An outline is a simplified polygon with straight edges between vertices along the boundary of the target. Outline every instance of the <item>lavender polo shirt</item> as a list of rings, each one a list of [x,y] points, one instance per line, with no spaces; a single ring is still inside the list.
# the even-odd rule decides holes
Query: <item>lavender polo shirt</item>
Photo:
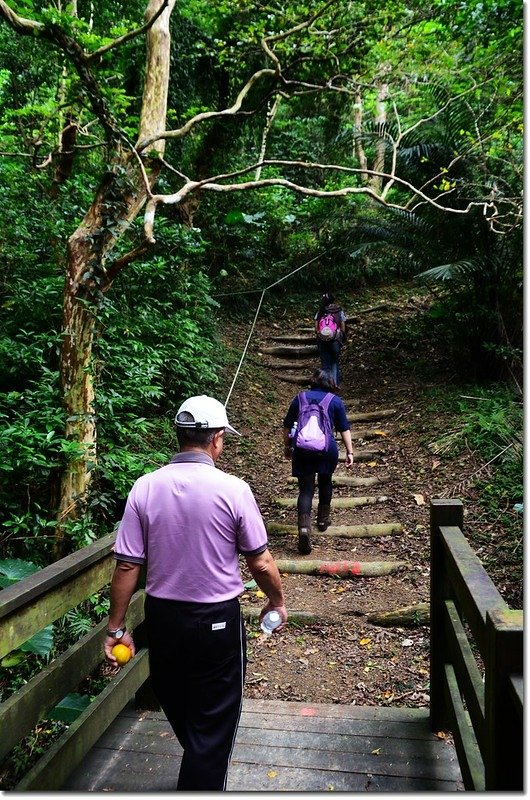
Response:
[[[266,550],[268,545],[266,530],[257,504],[249,485],[241,479],[217,469],[207,453],[188,451],[177,454],[169,464],[138,479],[129,493],[124,514],[119,526],[114,551],[115,559],[135,563],[147,563],[146,593],[155,597],[183,601],[205,603],[218,602],[236,597],[243,591],[238,555],[257,555]]]

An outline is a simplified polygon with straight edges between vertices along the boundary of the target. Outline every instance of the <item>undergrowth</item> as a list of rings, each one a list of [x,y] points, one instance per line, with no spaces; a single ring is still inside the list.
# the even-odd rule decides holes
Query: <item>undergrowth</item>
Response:
[[[505,385],[497,384],[489,386],[447,387],[442,396],[438,394],[431,408],[432,412],[452,421],[451,427],[428,444],[433,453],[444,456],[457,456],[466,449],[474,453],[481,465],[466,481],[466,486],[459,486],[460,491],[473,490],[478,510],[473,521],[466,527],[466,534],[498,589],[512,607],[522,608],[523,550],[523,405],[520,396]]]

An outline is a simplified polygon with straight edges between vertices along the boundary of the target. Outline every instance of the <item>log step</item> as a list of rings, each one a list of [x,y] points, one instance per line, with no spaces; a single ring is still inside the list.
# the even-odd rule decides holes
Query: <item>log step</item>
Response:
[[[351,434],[352,440],[356,440],[361,439],[365,440],[378,438],[381,437],[386,437],[389,435],[389,431],[380,429],[370,429],[367,428],[363,429],[351,429]]]
[[[270,340],[276,342],[284,344],[291,344],[314,345],[315,341],[315,335],[313,331],[313,334],[305,333],[307,334],[302,333],[297,335],[281,335],[273,336],[269,337]]]
[[[314,355],[318,355],[318,348],[315,346],[302,346],[298,347],[294,346],[279,346],[264,347],[260,349],[260,352],[269,355],[298,358],[306,358]]]
[[[280,374],[277,376],[279,380],[283,381],[303,387],[309,388],[309,379],[307,375],[303,376],[293,375],[286,375]]]
[[[372,421],[377,420],[391,416],[396,413],[396,409],[384,409],[380,410],[366,412],[355,412],[347,415],[348,420],[349,422],[364,421]]]
[[[320,624],[324,624],[330,621],[325,618],[312,612],[291,610],[289,607],[288,612],[288,620],[287,625]],[[241,610],[243,618],[245,621],[257,624],[261,612],[262,606],[245,606],[241,605]]]
[[[366,477],[354,477],[338,475],[334,474],[332,477],[332,484],[338,486],[351,486],[358,487],[379,485],[387,482],[390,480],[390,476],[386,475]],[[288,483],[297,485],[298,482],[296,477],[288,477]]]
[[[269,363],[262,365],[272,370],[285,371],[293,370],[297,371],[304,370],[309,378],[309,374],[312,373],[315,368],[314,363],[308,365],[300,362],[284,361],[286,362]]]
[[[276,561],[280,573],[289,574],[304,574],[322,576],[329,576],[345,578],[360,577],[373,577],[387,575],[408,566],[406,561],[376,561],[370,562],[348,561],[340,561],[334,562],[310,559],[306,560],[284,560],[280,559]]]
[[[377,449],[372,448],[368,449],[353,449],[353,461],[356,462],[369,461],[375,459],[380,455],[384,455],[385,451],[379,448]],[[346,458],[345,454],[339,454],[339,462],[345,462]]]
[[[389,499],[385,496],[367,496],[365,497],[358,497],[342,498],[333,497],[331,503],[331,509],[347,509],[384,502]],[[287,508],[296,507],[297,503],[297,498],[280,497],[275,500],[276,504],[282,507]]]
[[[394,522],[381,523],[354,525],[330,525],[325,532],[316,531],[312,532],[317,536],[323,536],[351,538],[360,538],[381,537],[403,533],[403,527],[400,523]],[[268,536],[283,535],[291,535],[296,536],[298,532],[297,526],[288,524],[271,522],[266,524],[266,528]]]
[[[367,616],[368,622],[373,624],[383,626],[413,626],[430,624],[430,604],[426,602],[399,608],[392,611],[380,612],[375,612]]]

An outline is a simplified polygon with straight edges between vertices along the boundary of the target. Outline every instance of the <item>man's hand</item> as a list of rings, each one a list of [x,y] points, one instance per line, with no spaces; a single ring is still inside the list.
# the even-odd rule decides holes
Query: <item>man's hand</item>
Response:
[[[260,625],[265,615],[270,611],[277,611],[280,615],[282,621],[280,625],[271,632],[274,634],[279,632],[285,628],[287,624],[288,616],[287,611],[285,605],[277,606],[273,605],[269,600],[261,611],[259,619]]]
[[[111,652],[113,647],[118,644],[125,644],[131,651],[132,657],[134,657],[136,652],[133,637],[127,630],[119,640],[107,635],[104,641],[104,652],[106,661],[113,667],[118,667],[118,662]]]

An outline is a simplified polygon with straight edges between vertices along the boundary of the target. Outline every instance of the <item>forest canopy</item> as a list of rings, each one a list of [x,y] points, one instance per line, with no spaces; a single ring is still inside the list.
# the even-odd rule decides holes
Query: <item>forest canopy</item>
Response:
[[[1,235],[0,370],[1,468],[6,479],[1,493],[8,552],[59,555],[106,531],[134,478],[154,466],[169,434],[170,411],[187,394],[214,389],[223,356],[218,345],[217,319],[223,312],[223,294],[262,287],[320,254],[320,275],[307,274],[306,288],[317,289],[322,278],[346,286],[416,275],[439,285],[441,314],[454,320],[450,345],[482,377],[520,382],[522,335],[522,6],[512,0],[357,3],[341,0],[260,4],[247,0],[214,3],[198,0],[60,1],[0,0],[0,178],[4,195]]]

